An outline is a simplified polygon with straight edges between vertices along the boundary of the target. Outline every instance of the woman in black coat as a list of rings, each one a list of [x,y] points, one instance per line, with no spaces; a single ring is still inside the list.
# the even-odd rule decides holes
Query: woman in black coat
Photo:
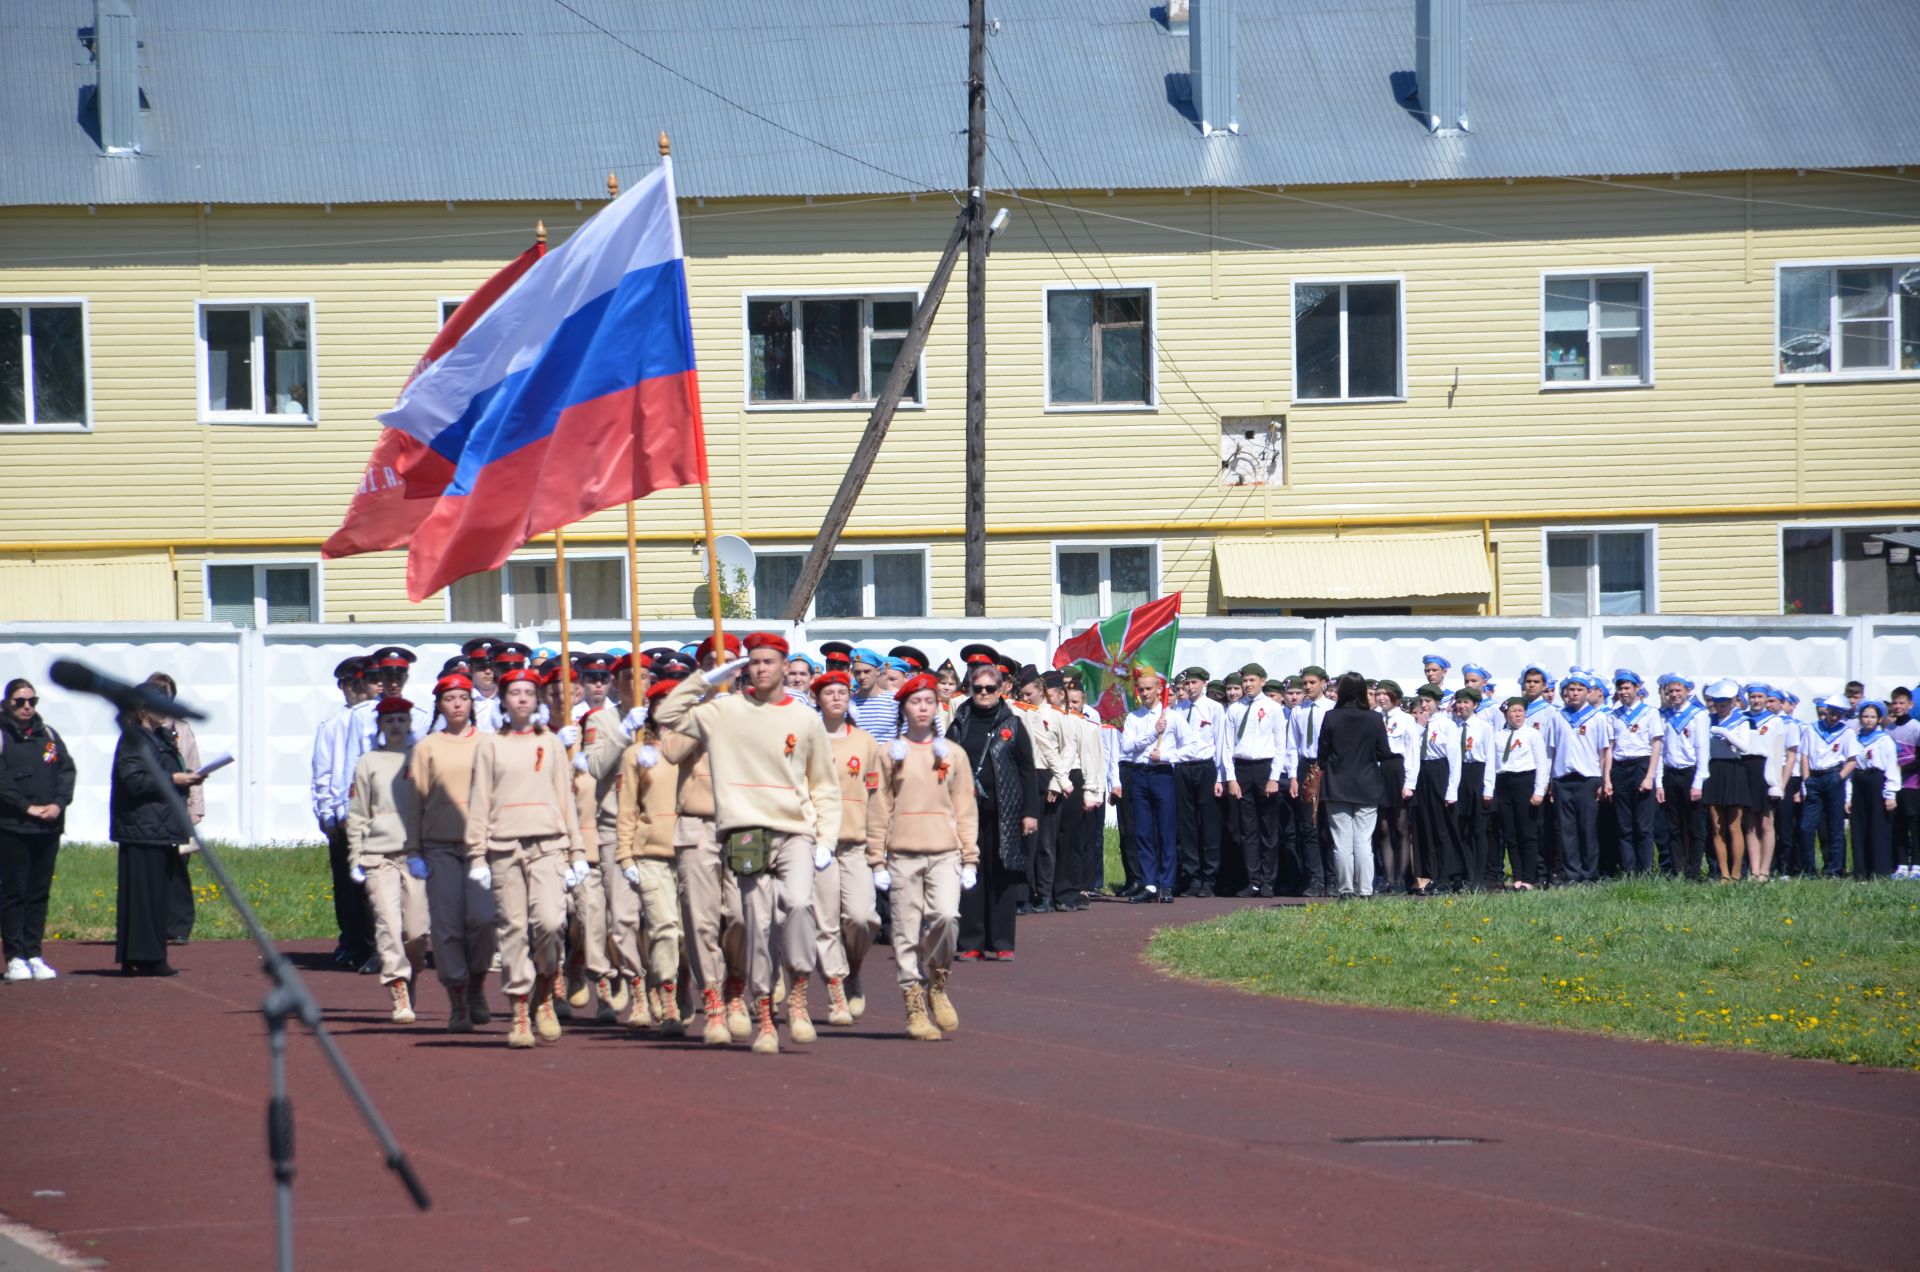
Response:
[[[1379,807],[1388,797],[1381,766],[1393,758],[1382,717],[1367,706],[1365,679],[1357,673],[1347,672],[1336,683],[1336,706],[1325,717],[1317,750],[1323,775],[1319,798],[1328,811],[1340,899],[1373,895],[1373,835]]]
[[[116,957],[125,975],[173,975],[167,956],[169,908],[169,877],[182,844],[191,838],[184,806],[155,777],[144,752],[150,742],[159,759],[160,768],[184,802],[185,791],[203,779],[186,769],[174,730],[160,718],[141,711],[138,735],[124,732],[114,755],[110,799],[110,835],[119,848],[116,920]]]
[[[1000,699],[1005,679],[998,667],[982,663],[968,667],[968,699],[955,709],[946,737],[964,748],[972,768],[979,815],[979,886],[963,891],[960,900],[959,958],[1008,960],[1014,957],[1015,914],[1026,887],[1026,843],[1038,825],[1040,789],[1030,738],[1016,713]]]
[[[75,763],[63,740],[37,715],[38,693],[24,678],[8,682],[0,711],[0,942],[4,947],[7,980],[52,979],[57,973],[42,959],[42,939],[65,813],[72,800],[76,781]]]

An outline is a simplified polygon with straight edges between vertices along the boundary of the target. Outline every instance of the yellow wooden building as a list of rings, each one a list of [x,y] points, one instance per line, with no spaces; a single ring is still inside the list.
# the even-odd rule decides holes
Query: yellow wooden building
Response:
[[[1608,24],[1606,56],[1549,76],[1528,60],[1560,40],[1591,48],[1587,8],[1529,0],[1485,19],[1465,1],[1430,0],[1469,33],[1451,57],[1417,61],[1429,0],[1376,0],[1309,25],[1279,0],[1170,6],[1024,0],[989,38],[990,205],[1011,210],[989,259],[988,613],[1069,622],[1178,589],[1192,613],[1683,614],[1868,613],[1919,609],[1920,496],[1920,138],[1897,91],[1920,41],[1907,0],[1857,0],[1836,10],[1856,29],[1796,32],[1870,63],[1831,91],[1774,61],[1738,61],[1792,5],[1755,3],[1755,30],[1728,31],[1705,0],[1677,0],[1661,25]],[[359,7],[263,3],[247,23],[214,20],[185,0],[68,0],[0,21],[0,268],[0,619],[537,622],[554,612],[550,545],[415,607],[406,602],[402,553],[320,561],[397,391],[451,305],[532,240],[536,221],[561,239],[601,203],[608,170],[631,182],[651,164],[654,132],[673,132],[717,524],[753,545],[760,612],[775,610],[816,532],[955,212],[964,138],[965,4],[848,2],[793,16],[754,0],[588,28],[563,11],[503,2],[368,24]],[[961,615],[965,305],[956,284],[816,604],[819,617]],[[686,617],[701,600],[697,491],[643,501],[637,587],[645,617]],[[621,619],[628,594],[619,511],[569,531],[575,616]],[[1189,51],[1209,16],[1227,31],[1238,82],[1202,82]],[[1442,119],[1407,66],[1435,80],[1472,73],[1473,111]]]

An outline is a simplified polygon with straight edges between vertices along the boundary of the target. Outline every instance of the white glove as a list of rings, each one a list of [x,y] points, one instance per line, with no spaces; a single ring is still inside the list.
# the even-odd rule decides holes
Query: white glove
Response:
[[[623,726],[629,735],[638,736],[643,728],[646,720],[646,708],[637,705],[627,713],[623,720]]]
[[[467,877],[473,883],[479,886],[490,890],[493,885],[493,876],[489,865],[481,860],[470,867]]]
[[[963,890],[970,890],[976,886],[978,880],[977,875],[977,867],[972,865],[964,865],[961,870],[961,879]]]
[[[585,861],[568,863],[563,878],[565,888],[570,892],[575,889],[585,880],[588,868]]]
[[[732,679],[750,660],[746,657],[742,657],[720,665],[701,674],[702,681],[710,687],[717,687]]]
[[[365,884],[367,876],[361,866],[356,863],[350,867],[349,876],[354,883],[359,884]]]
[[[573,724],[568,724],[555,730],[558,739],[562,746],[571,749],[578,745],[580,738],[580,730],[578,726]]]
[[[416,880],[425,880],[429,877],[430,872],[428,864],[422,856],[409,856],[406,860],[408,873]]]
[[[589,760],[585,753],[581,752],[574,755],[572,761],[572,765],[575,770],[580,773],[587,773],[589,770]]]
[[[834,855],[832,849],[825,845],[817,845],[814,855],[814,866],[817,871],[824,871],[832,865]]]
[[[872,874],[873,882],[877,891],[885,893],[890,890],[891,880],[889,871],[883,867],[873,869]]]
[[[637,889],[641,886],[641,879],[637,864],[629,864],[624,867],[622,872],[628,883]]]

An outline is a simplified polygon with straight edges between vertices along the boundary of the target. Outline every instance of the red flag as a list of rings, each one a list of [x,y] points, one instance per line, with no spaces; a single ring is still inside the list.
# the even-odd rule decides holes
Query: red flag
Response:
[[[434,508],[434,501],[454,475],[454,466],[413,436],[395,428],[383,428],[339,530],[322,545],[321,557],[331,559],[404,546]],[[481,285],[446,321],[408,377],[408,383],[449,349],[546,252],[544,243],[534,244]]]

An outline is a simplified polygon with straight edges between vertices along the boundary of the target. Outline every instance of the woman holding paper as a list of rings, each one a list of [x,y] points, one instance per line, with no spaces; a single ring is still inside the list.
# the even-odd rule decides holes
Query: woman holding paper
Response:
[[[192,836],[185,808],[159,779],[184,792],[204,781],[203,775],[187,769],[174,732],[163,719],[143,710],[137,717],[138,731],[123,733],[114,754],[110,788],[109,833],[119,850],[116,920],[116,957],[125,975],[169,976],[175,973],[168,960],[169,880],[183,846]],[[150,747],[158,757],[159,775],[154,774],[145,751]]]
[[[192,878],[188,866],[188,851],[175,857],[168,879],[169,899],[168,944],[186,944],[191,935],[196,917]],[[186,771],[198,772],[202,766],[197,740],[189,724],[184,719],[171,722]],[[187,788],[187,800],[191,824],[198,826],[203,819],[205,810],[204,783]],[[160,690],[170,699],[177,698],[177,683],[166,672],[155,672],[147,678],[146,684]],[[211,768],[221,767],[217,762]]]

